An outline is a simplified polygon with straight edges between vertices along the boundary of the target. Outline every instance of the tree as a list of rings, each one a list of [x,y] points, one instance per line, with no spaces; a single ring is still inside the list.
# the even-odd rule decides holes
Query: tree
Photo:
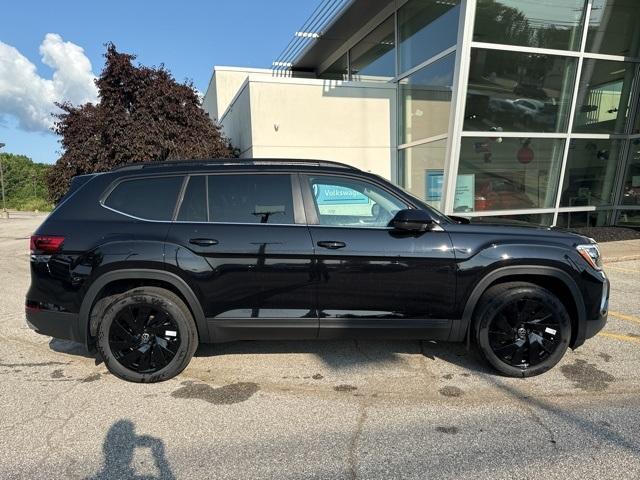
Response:
[[[105,66],[96,82],[99,92],[99,103],[76,106],[66,103],[57,105],[63,110],[57,116],[54,131],[61,136],[63,152],[48,177],[49,194],[52,201],[57,201],[67,192],[71,178],[77,175],[108,170],[118,166],[134,162],[227,158],[235,155],[229,140],[222,134],[220,126],[212,121],[201,107],[201,102],[191,82],[179,84],[164,66],[156,67],[134,66],[135,55],[117,52],[115,44],[107,44]]]
[[[47,200],[47,191],[46,180],[48,173],[53,167],[50,165],[35,163],[29,158],[23,155],[16,155],[8,153],[0,153],[2,167],[4,176],[6,203],[8,208],[14,208],[20,210],[49,210],[52,206]]]

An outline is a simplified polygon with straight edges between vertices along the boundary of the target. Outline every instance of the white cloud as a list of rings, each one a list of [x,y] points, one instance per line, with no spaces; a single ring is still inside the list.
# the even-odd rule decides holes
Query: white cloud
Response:
[[[47,33],[39,49],[42,58],[42,62],[54,70],[52,79],[43,78],[37,72],[36,66],[15,48],[0,41],[0,116],[9,115],[16,117],[20,128],[29,131],[49,131],[53,123],[52,113],[59,111],[54,103],[68,101],[74,104],[80,104],[97,101],[97,89],[94,84],[95,76],[92,71],[92,66],[83,49],[77,45],[70,42],[64,42],[59,34]]]

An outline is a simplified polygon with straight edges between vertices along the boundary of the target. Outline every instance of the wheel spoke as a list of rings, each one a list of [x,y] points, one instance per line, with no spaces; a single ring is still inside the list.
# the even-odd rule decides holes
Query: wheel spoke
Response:
[[[523,342],[515,351],[511,359],[511,364],[515,366],[521,364],[522,362],[523,357],[525,348],[525,343]]]

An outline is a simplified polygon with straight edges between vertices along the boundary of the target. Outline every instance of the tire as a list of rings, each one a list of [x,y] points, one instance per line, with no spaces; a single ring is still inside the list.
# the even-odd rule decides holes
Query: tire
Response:
[[[160,382],[174,377],[184,370],[193,356],[198,345],[198,336],[193,316],[184,302],[172,292],[159,287],[139,287],[111,297],[98,326],[97,347],[109,371],[118,377],[131,382],[146,383]]]
[[[572,329],[571,320],[565,307],[556,295],[546,289],[534,284],[522,282],[512,282],[493,286],[484,293],[476,310],[475,321],[476,342],[484,358],[496,369],[507,376],[518,377],[528,377],[542,374],[556,365],[564,355],[569,345]]]

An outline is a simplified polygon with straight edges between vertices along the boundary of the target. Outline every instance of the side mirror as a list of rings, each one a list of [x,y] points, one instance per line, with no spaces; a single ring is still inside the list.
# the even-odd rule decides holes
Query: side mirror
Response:
[[[424,232],[430,230],[435,223],[429,214],[425,210],[409,209],[405,209],[397,212],[393,219],[390,221],[389,226],[398,231],[411,232]]]

